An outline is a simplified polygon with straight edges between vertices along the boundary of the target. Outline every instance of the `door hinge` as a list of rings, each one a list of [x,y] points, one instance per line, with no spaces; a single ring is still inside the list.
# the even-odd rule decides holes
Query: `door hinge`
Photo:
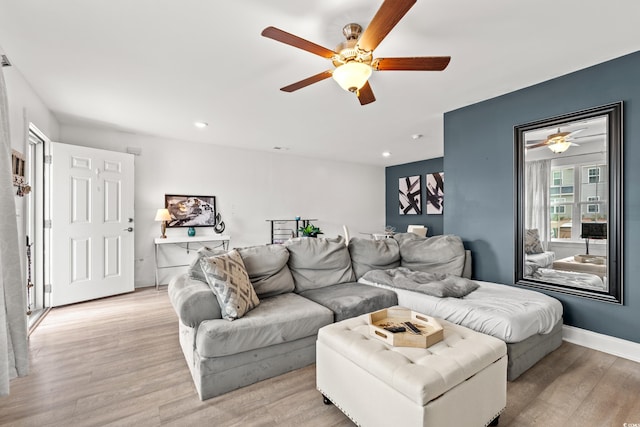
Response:
[[[44,292],[47,293],[51,293],[52,291],[52,285],[50,284],[45,284],[44,288]]]
[[[45,155],[44,158],[44,163],[47,164],[52,164],[52,155]]]
[[[52,227],[52,220],[44,220],[44,229],[51,229]]]

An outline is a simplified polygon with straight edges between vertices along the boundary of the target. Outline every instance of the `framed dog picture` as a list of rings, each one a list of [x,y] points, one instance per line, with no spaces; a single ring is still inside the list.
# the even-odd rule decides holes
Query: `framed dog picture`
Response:
[[[167,227],[214,227],[216,224],[216,209],[215,196],[172,195],[165,195],[165,206],[168,210],[172,219],[167,223]]]

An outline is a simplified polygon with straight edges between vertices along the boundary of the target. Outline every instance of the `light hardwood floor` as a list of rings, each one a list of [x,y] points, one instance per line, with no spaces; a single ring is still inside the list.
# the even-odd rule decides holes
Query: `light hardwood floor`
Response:
[[[336,407],[324,405],[321,396],[315,389],[315,366],[311,366],[202,402],[198,398],[177,340],[177,318],[168,300],[166,288],[157,291],[147,288],[130,294],[53,309],[30,338],[31,370],[29,376],[11,381],[11,395],[0,399],[0,425],[23,426],[101,426],[106,425],[167,426],[353,426]],[[514,382],[508,384],[508,405],[500,420],[500,426],[540,426],[623,427],[625,423],[640,423],[640,364],[565,342],[558,350],[552,353]]]

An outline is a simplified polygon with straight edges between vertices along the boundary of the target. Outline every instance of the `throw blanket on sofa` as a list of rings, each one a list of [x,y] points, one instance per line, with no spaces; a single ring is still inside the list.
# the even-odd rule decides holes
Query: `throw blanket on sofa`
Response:
[[[402,289],[414,291],[441,298],[448,297],[462,298],[477,289],[479,285],[473,281],[468,279],[449,274],[414,271],[404,267],[397,268],[382,270],[371,270],[364,274],[363,279],[368,281]]]

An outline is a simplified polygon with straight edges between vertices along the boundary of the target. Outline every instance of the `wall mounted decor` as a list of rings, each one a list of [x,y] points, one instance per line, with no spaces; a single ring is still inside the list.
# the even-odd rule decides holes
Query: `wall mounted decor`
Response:
[[[216,203],[215,196],[174,195],[165,195],[165,207],[168,209],[172,219],[167,223],[167,227],[214,227],[216,224]]]
[[[623,219],[622,189],[623,185],[623,149],[622,102],[618,102],[515,126],[515,160],[516,182],[515,193],[517,222],[516,227],[516,284],[568,294],[619,304],[623,303],[622,229]],[[532,234],[538,238],[535,246],[530,244]]]
[[[443,214],[444,204],[444,172],[437,173],[426,174],[426,214]]]
[[[405,177],[399,179],[399,215],[414,214],[421,214],[421,175]]]
[[[12,162],[13,184],[15,186],[19,186],[25,184],[25,158],[23,154],[15,150],[12,150]]]

